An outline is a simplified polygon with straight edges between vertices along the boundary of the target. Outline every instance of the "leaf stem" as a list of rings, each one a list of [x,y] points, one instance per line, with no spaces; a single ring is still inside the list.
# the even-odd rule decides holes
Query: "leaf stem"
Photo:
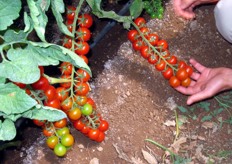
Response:
[[[58,78],[51,77],[45,74],[44,75],[48,80],[50,84],[64,83],[67,82],[72,82],[72,79]]]

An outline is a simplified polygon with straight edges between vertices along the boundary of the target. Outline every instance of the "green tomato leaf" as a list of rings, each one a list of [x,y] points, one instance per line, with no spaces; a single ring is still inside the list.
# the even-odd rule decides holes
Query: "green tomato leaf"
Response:
[[[10,119],[5,119],[4,122],[0,122],[0,140],[4,141],[8,141],[14,139],[16,135],[16,129],[13,121],[9,120]]]
[[[11,25],[12,23],[13,25],[13,20],[14,20],[19,17],[19,13],[21,9],[21,0],[1,0],[0,3],[0,31],[8,29],[6,28]]]
[[[51,57],[51,58],[56,60],[59,61],[65,61],[69,62],[75,66],[76,67],[81,68],[85,70],[91,75],[92,75],[91,71],[89,67],[84,61],[82,58],[77,55],[72,51],[61,46],[54,44],[45,43],[41,42],[30,42],[33,46],[38,48],[39,46],[41,49],[41,54],[48,56],[46,57]]]
[[[27,111],[21,115],[23,116],[21,117],[29,118],[29,119],[46,120],[52,122],[60,120],[67,117],[67,116],[63,111],[50,107],[40,105],[36,105],[32,110]]]
[[[6,82],[6,78],[2,77],[0,77],[0,84],[4,84]]]
[[[36,32],[38,36],[42,41],[46,42],[45,35],[45,30],[48,20],[48,19],[45,13],[48,8],[49,5],[51,5],[45,2],[47,1],[41,0],[36,1],[34,0],[27,0],[27,3],[30,10],[30,15],[32,19],[34,26]]]
[[[117,14],[113,11],[105,11],[101,9],[101,0],[86,0],[88,4],[91,8],[92,9],[92,13],[100,18],[107,18],[115,20],[118,22],[119,22],[123,23],[128,22],[130,23],[132,20],[131,16],[121,16]]]
[[[2,112],[6,114],[6,115],[15,114],[19,114],[24,112],[28,110],[37,104],[37,103],[35,100],[25,93],[25,91],[21,89],[12,83],[8,83],[6,84],[0,84],[0,105],[1,103],[0,112]]]
[[[34,27],[33,28],[33,23],[31,18],[28,16],[26,12],[24,12],[24,23],[25,25],[24,32],[28,34],[32,31]]]
[[[7,78],[12,81],[17,82],[25,83],[26,84],[30,84],[38,80],[40,76],[40,72],[38,66],[37,64],[36,66],[36,60],[33,59],[35,58],[31,58],[30,55],[32,56],[32,52],[20,49],[15,49],[11,48],[8,52],[7,55],[9,60],[11,60],[12,61],[5,60],[4,59],[2,63],[0,63],[0,76],[3,77]]]
[[[131,6],[130,7],[130,14],[132,18],[133,19],[134,19],[141,15],[141,14],[143,10],[143,1],[141,0],[134,0]]]
[[[63,0],[52,0],[51,3],[51,5],[52,11],[54,15],[57,22],[58,26],[61,31],[62,32],[66,35],[73,37],[72,33],[68,30],[66,25],[63,23],[63,19],[61,14],[65,12],[65,6],[63,2]]]
[[[24,32],[20,30],[21,31],[17,32],[13,30],[7,30],[4,35],[5,36],[3,36],[6,43],[8,43],[18,41],[25,41],[25,40],[27,36],[28,35]]]
[[[210,107],[209,109],[210,105],[210,103],[208,102],[203,102],[205,101],[198,103],[197,105],[198,107],[203,109],[208,112],[209,110],[210,112]]]
[[[208,115],[204,116],[201,120],[202,122],[211,120],[212,119],[212,115]]]

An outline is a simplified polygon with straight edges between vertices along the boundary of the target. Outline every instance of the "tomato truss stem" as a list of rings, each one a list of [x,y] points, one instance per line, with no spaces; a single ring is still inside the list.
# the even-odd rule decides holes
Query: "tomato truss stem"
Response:
[[[151,44],[145,37],[138,26],[132,21],[131,22],[131,23],[136,29],[139,33],[143,40],[144,41],[145,41],[148,46],[156,53],[159,57],[160,58],[165,61],[166,65],[167,65],[173,69],[173,70],[177,71],[178,70],[169,63],[167,61],[156,48],[152,45]]]

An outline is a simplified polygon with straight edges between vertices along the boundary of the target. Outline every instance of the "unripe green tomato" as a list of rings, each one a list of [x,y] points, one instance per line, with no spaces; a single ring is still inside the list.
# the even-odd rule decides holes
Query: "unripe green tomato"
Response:
[[[54,152],[57,156],[62,157],[66,154],[67,150],[67,148],[63,145],[60,143],[59,143],[55,146],[54,151]]]
[[[64,127],[60,129],[59,129],[56,131],[58,135],[58,136],[62,136],[66,134],[69,134],[70,132],[69,128],[68,127]]]
[[[74,143],[74,137],[70,134],[66,134],[62,136],[61,140],[61,144],[67,147],[69,147],[73,145]]]
[[[93,110],[92,105],[91,105],[87,103],[83,106],[83,107],[81,111],[83,115],[87,116],[91,114]]]

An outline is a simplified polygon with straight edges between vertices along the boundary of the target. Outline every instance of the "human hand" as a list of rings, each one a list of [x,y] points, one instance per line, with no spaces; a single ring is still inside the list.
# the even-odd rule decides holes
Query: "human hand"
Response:
[[[222,91],[229,90],[227,89],[232,89],[232,69],[222,67],[220,68],[208,68],[202,65],[195,60],[190,58],[190,62],[193,66],[198,72],[194,72],[191,77],[193,79],[189,87],[186,88],[181,86],[174,88],[178,91],[186,95],[190,95],[187,100],[187,104],[190,105],[194,103],[211,97]]]
[[[193,10],[194,8],[195,7],[201,4],[217,2],[219,0],[173,0],[173,6],[174,10],[177,15],[187,19],[191,19],[195,18],[195,14]]]

